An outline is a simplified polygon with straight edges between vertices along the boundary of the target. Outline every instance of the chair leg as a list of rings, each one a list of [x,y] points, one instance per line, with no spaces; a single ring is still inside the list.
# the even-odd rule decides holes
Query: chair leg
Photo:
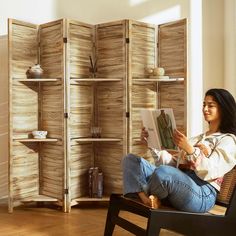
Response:
[[[120,209],[117,205],[115,201],[115,200],[111,194],[111,196],[109,206],[107,214],[106,223],[104,232],[104,236],[112,236],[115,226],[115,222],[113,222],[112,218],[117,217],[119,214]]]
[[[146,235],[149,236],[156,236],[160,234],[161,227],[160,226],[158,223],[158,220],[156,216],[151,213],[148,219],[146,231]]]

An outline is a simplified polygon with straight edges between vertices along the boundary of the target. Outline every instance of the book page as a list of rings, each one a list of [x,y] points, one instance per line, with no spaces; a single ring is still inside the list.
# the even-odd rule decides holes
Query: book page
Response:
[[[176,130],[176,124],[174,116],[173,109],[171,108],[163,108],[159,109],[142,109],[141,111],[141,115],[143,123],[143,125],[147,130],[149,135],[147,140],[148,146],[148,147],[153,148],[169,150],[178,150],[178,147],[174,144],[173,139],[173,132],[175,128]]]
[[[161,150],[161,143],[159,142],[160,138],[158,136],[157,128],[153,115],[153,111],[155,110],[149,109],[142,109],[141,112],[141,116],[143,124],[143,125],[148,132],[147,144],[149,148],[156,148],[159,150]]]

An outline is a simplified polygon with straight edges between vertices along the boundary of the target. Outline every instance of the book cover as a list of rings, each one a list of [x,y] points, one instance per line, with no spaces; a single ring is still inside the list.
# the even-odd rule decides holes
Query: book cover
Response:
[[[173,132],[175,128],[176,130],[176,124],[174,116],[173,109],[171,108],[162,108],[160,109],[141,109],[141,115],[142,121],[144,126],[148,132],[149,136],[148,135],[147,141],[148,147],[152,148],[156,148],[160,150],[164,149],[169,150],[176,150],[178,149],[176,145],[174,144],[173,139]]]

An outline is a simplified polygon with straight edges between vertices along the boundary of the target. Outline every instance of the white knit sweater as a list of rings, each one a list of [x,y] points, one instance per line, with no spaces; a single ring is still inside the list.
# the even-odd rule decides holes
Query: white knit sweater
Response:
[[[181,164],[187,164],[188,168],[194,170],[198,177],[208,182],[212,185],[219,191],[224,175],[232,169],[236,164],[236,136],[232,134],[223,134],[219,132],[210,135],[202,134],[192,138],[188,141],[195,147],[195,151],[192,155],[188,155],[182,150],[177,156],[177,168]],[[156,161],[156,165],[163,164],[167,164],[174,165],[174,161],[175,157],[170,155],[171,154],[164,150],[157,152],[156,150],[152,150],[152,153]]]

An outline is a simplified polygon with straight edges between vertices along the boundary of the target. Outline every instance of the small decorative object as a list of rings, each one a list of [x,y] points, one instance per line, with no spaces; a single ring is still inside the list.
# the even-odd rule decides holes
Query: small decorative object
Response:
[[[89,174],[89,195],[92,199],[93,197],[97,198],[102,198],[103,194],[103,174],[101,170],[97,167],[91,167],[88,172]]]
[[[158,68],[154,68],[153,73],[154,76],[164,76],[165,72],[164,68],[160,67],[156,67]]]
[[[154,68],[150,68],[150,67],[146,69],[147,73],[150,75],[152,75],[154,70]]]
[[[93,138],[101,138],[101,132],[102,128],[100,127],[91,127],[91,133]]]
[[[97,67],[97,61],[96,59],[94,63],[93,64],[93,60],[91,56],[89,56],[91,68],[90,66],[89,70],[90,74],[91,72],[92,78],[95,78],[96,77]]]
[[[148,68],[146,69],[149,75],[149,78],[153,78],[161,80],[162,79],[169,79],[169,76],[165,75],[165,69],[161,67],[156,67],[154,68]]]
[[[46,138],[46,136],[48,132],[46,131],[40,131],[36,130],[38,131],[32,131],[32,134],[34,138],[38,139],[42,139]]]
[[[43,73],[43,70],[39,64],[35,64],[34,66],[30,67],[29,68],[26,72],[27,79],[28,78],[41,78]]]

